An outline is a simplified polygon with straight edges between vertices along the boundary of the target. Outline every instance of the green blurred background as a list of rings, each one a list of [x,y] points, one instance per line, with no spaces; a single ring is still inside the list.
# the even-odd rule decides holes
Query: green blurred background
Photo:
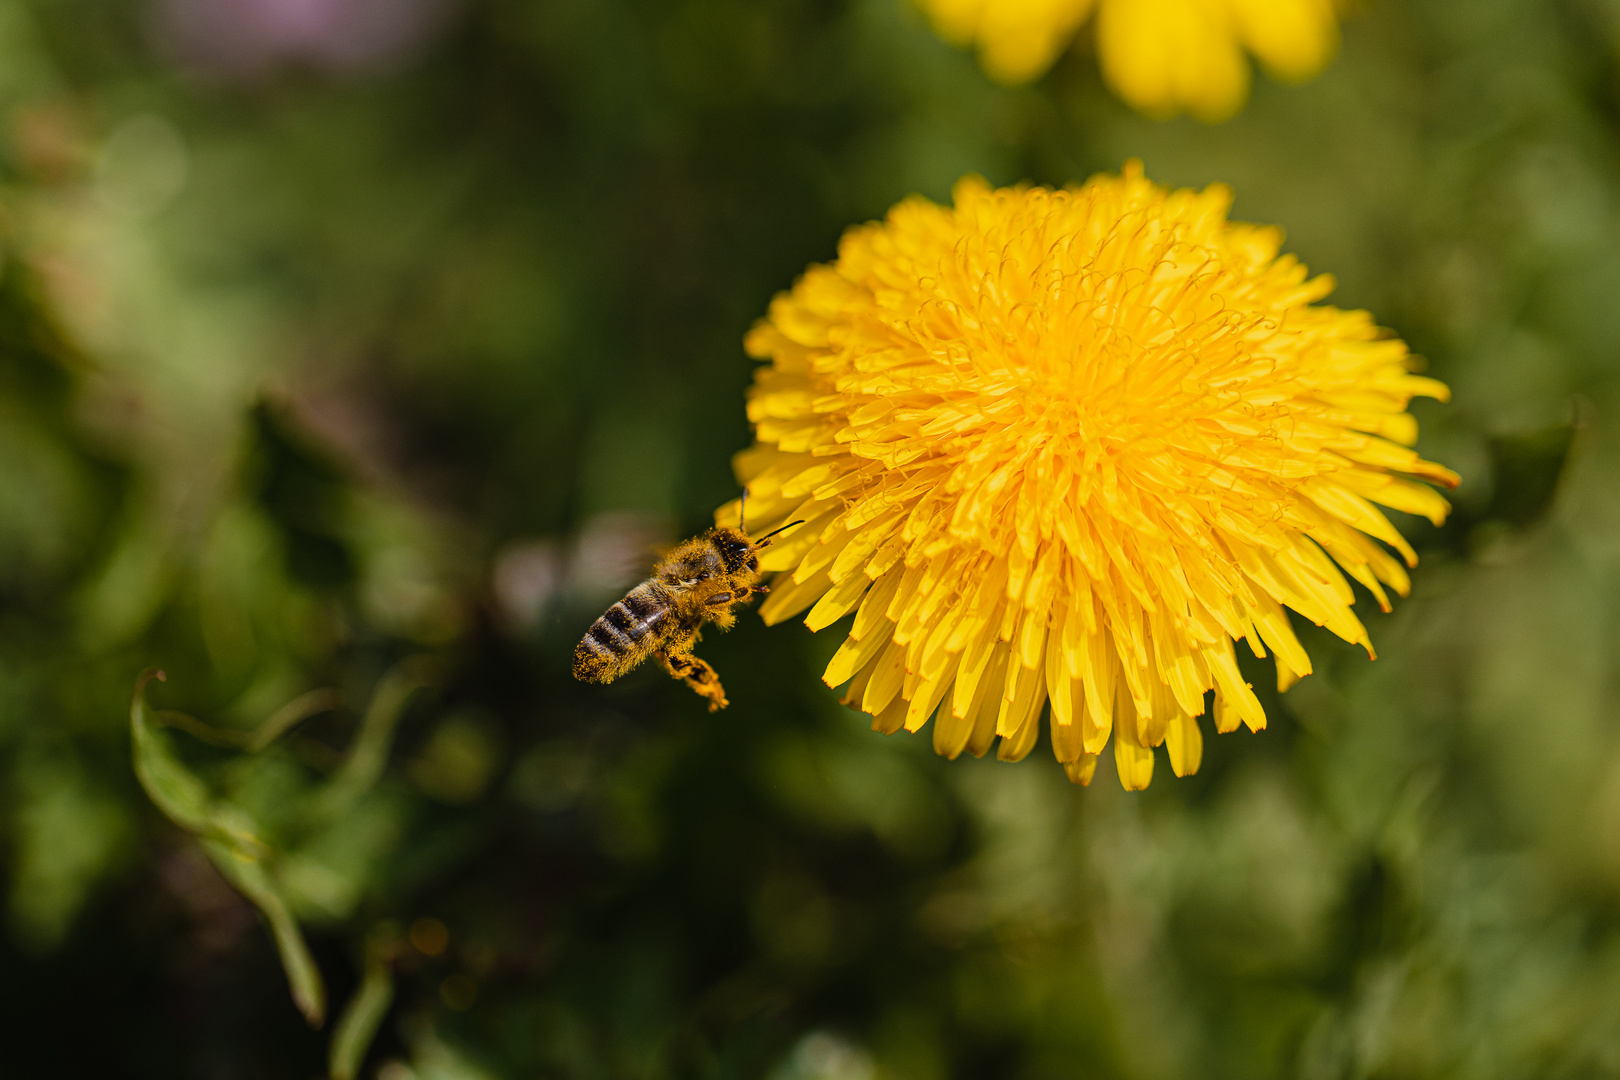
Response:
[[[1102,1078],[1602,1077],[1620,1075],[1620,394],[1620,3],[1615,0],[1369,0],[1346,17],[1342,55],[1305,87],[1258,81],[1247,111],[1221,127],[1138,119],[1101,88],[1088,37],[1035,87],[999,89],[901,0],[0,0],[0,826],[6,929],[0,944],[0,1072],[21,1077],[321,1077],[347,1007],[341,1071],[387,1080],[688,1077],[847,1080]],[[745,444],[743,332],[809,262],[832,258],[840,231],[915,191],[942,200],[962,173],[1061,185],[1137,157],[1164,184],[1231,183],[1237,218],[1283,225],[1291,249],[1404,338],[1456,392],[1452,405],[1419,404],[1423,451],[1466,477],[1446,528],[1401,521],[1423,553],[1414,595],[1387,618],[1363,609],[1382,659],[1303,626],[1319,671],[1269,706],[1270,730],[1210,738],[1202,773],[1127,796],[1105,761],[1091,789],[1072,788],[1043,749],[1019,765],[934,758],[927,737],[875,736],[817,678],[840,636],[744,621],[703,644],[735,703],[720,715],[654,669],[593,688],[568,678],[573,642],[665,543],[697,531],[735,490],[728,457]],[[161,815],[131,769],[129,693],[144,666],[164,667],[153,743],[176,793],[208,792],[191,831]],[[221,875],[270,868],[257,899],[300,927],[331,1000],[320,1031],[299,1016],[264,917]],[[231,745],[301,694],[325,687],[344,699],[262,749]]]

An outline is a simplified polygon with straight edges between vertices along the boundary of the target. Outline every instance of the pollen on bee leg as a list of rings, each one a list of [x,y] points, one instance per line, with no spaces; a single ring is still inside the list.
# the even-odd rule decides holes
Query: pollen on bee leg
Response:
[[[689,654],[673,654],[661,649],[656,655],[670,674],[684,683],[709,701],[709,711],[713,712],[728,707],[729,703],[716,672],[707,662]]]

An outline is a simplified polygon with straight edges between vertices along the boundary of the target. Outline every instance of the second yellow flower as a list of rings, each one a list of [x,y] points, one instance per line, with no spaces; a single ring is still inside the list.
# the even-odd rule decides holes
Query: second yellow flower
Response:
[[[918,0],[941,35],[961,45],[976,44],[985,70],[1000,82],[1018,84],[1037,78],[1049,68],[1095,8],[1097,47],[1102,73],[1112,89],[1134,107],[1152,116],[1168,116],[1184,112],[1215,122],[1236,113],[1247,97],[1250,76],[1245,51],[1252,53],[1275,78],[1298,82],[1321,71],[1338,47],[1338,25],[1333,0]]]

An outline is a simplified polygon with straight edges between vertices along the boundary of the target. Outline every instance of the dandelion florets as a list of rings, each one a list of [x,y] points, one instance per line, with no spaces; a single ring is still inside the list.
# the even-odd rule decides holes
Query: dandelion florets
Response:
[[[1334,0],[917,0],[942,36],[961,45],[976,44],[983,68],[1000,83],[1017,84],[1039,77],[1051,66],[1095,8],[1096,49],[1103,76],[1113,90],[1134,107],[1151,115],[1166,116],[1186,112],[1211,121],[1228,118],[1244,103],[1251,78],[1245,52],[1252,53],[1274,77],[1294,82],[1313,76],[1324,67],[1338,46],[1338,22]]]
[[[748,399],[757,442],[736,460],[753,529],[805,518],[761,559],[778,576],[760,613],[772,624],[806,610],[812,631],[856,615],[824,678],[882,731],[919,730],[931,719],[938,752],[1023,758],[1048,714],[1053,750],[1072,778],[1086,783],[1111,736],[1123,784],[1145,787],[1162,743],[1178,776],[1197,769],[1208,694],[1217,731],[1264,727],[1266,713],[1236,664],[1235,640],[1275,660],[1280,689],[1312,670],[1285,608],[1373,651],[1346,574],[1388,610],[1388,590],[1405,595],[1415,554],[1378,505],[1443,520],[1449,505],[1419,479],[1454,485],[1455,474],[1417,455],[1411,397],[1447,397],[1445,385],[1412,373],[1408,349],[1362,313],[1318,305],[1333,283],[1279,252],[1278,230],[1227,222],[1227,189],[1169,192],[1147,181],[1133,162],[1122,175],[1059,191],[961,181],[949,208],[911,197],[878,222],[847,231],[834,264],[812,267],[747,336],[748,353],[764,361]],[[737,521],[735,501],[716,520]]]

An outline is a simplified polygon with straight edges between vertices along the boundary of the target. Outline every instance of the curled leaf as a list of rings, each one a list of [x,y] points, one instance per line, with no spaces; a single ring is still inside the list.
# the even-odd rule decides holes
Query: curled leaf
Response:
[[[318,969],[283,894],[268,867],[271,850],[259,839],[257,823],[247,812],[229,802],[214,799],[205,784],[176,757],[143,695],[152,678],[165,679],[162,672],[154,668],[142,672],[136,682],[130,713],[133,764],[137,778],[150,799],[166,817],[201,841],[202,847],[221,873],[262,912],[273,934],[295,1003],[312,1026],[320,1026],[325,1016],[325,989]]]

